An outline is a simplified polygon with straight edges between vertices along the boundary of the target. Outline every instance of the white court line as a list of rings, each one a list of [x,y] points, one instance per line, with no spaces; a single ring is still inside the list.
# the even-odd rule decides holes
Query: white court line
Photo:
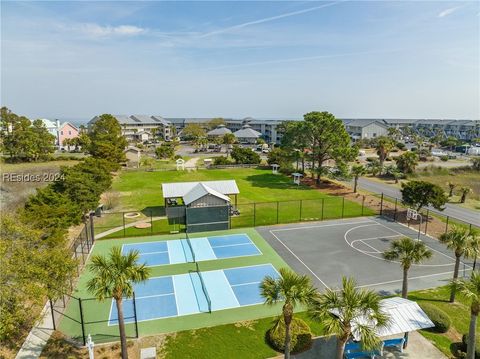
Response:
[[[354,227],[353,227],[347,230],[344,235],[344,239],[348,246],[349,246],[359,252],[366,255],[379,260],[386,261],[384,258],[380,258],[377,256],[370,253],[371,252],[364,251],[360,249],[353,246],[353,243],[358,240],[356,240],[349,242],[347,238],[348,234],[352,231],[356,229],[368,226],[369,225],[362,225]],[[421,267],[444,267],[454,265],[454,263],[450,263],[448,264],[412,264],[412,266]],[[387,261],[393,263],[402,264],[398,261],[392,260]],[[401,234],[401,233],[394,230],[391,231],[399,233],[401,236],[405,237],[407,235]],[[386,237],[378,237],[378,239],[384,238]],[[382,224],[378,223],[376,224],[379,225],[383,226]],[[385,228],[389,229],[388,227]],[[452,259],[451,257],[448,258]]]
[[[176,294],[175,277],[176,276],[172,275],[172,280],[173,288],[174,292],[173,292],[175,301],[177,316],[179,313],[178,303],[177,301]]]
[[[252,282],[237,284],[234,285],[230,284],[232,288],[233,287],[242,286],[246,285],[257,284],[262,283],[260,282],[256,281],[258,282]]]
[[[373,221],[371,220],[365,220],[367,221],[355,222],[349,222],[330,224],[318,225],[310,226],[306,226],[289,228],[270,230],[270,232],[272,232],[285,231],[303,229],[316,228],[334,226],[349,225],[354,224],[358,224],[373,223]]]
[[[403,236],[404,235],[393,235],[389,236],[373,237],[357,239],[351,242],[352,243],[356,242],[357,241],[365,241],[378,239],[387,238],[391,238]],[[356,228],[358,228],[357,226]]]
[[[229,247],[245,245],[250,245],[253,243],[251,242],[249,243],[245,243],[233,244],[225,245],[211,246],[212,250],[214,248]]]
[[[136,295],[136,299],[140,299],[156,297],[166,296],[175,295],[175,292],[171,292],[173,293],[161,294],[151,295],[137,297]],[[129,297],[128,299],[130,299]]]
[[[438,273],[437,273],[425,275],[413,277],[409,277],[408,280],[412,280],[425,278],[449,274],[453,274],[453,271]],[[402,282],[403,278],[401,279],[388,281],[358,286],[355,288],[359,288],[368,287],[389,284],[397,282]],[[472,269],[467,269],[468,272]]]
[[[425,246],[438,253],[454,261],[454,264],[456,260],[457,259],[444,253],[435,249],[428,245],[424,242]],[[374,221],[380,225],[397,233],[403,236],[409,236],[402,233],[390,228],[385,225],[374,220],[372,221]],[[462,261],[459,262],[472,269],[474,268]]]
[[[378,254],[381,253],[379,250],[372,246],[362,240],[360,240],[360,242],[369,247],[378,253]],[[353,243],[352,241],[352,245],[353,247]]]
[[[235,299],[235,300],[239,307],[241,307],[241,306],[236,296],[234,291],[233,290],[232,286],[228,280],[228,279],[225,274],[224,270],[221,270],[222,273],[226,281],[226,282],[228,285],[232,294]]]
[[[318,279],[327,289],[330,289],[329,286],[328,286],[305,264],[293,251],[284,243],[271,231],[270,232],[286,249],[301,263]]]

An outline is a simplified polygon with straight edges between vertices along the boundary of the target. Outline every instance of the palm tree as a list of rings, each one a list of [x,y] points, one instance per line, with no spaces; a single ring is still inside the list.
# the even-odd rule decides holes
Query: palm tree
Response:
[[[375,143],[375,147],[377,151],[378,157],[379,155],[380,166],[382,169],[385,160],[388,156],[390,152],[394,147],[395,143],[392,138],[385,136],[381,136],[376,139]]]
[[[358,181],[359,177],[364,176],[366,173],[367,172],[365,167],[361,165],[353,165],[351,168],[351,174],[354,178],[354,187],[353,192],[356,193],[357,191]]]
[[[465,203],[466,198],[468,193],[472,192],[472,189],[470,187],[466,186],[460,188],[461,196],[460,203]]]
[[[453,192],[456,186],[457,186],[456,183],[451,182],[447,182],[447,184],[449,188],[449,192],[448,197],[452,197],[453,196]]]
[[[378,160],[375,159],[368,163],[367,162],[366,168],[368,172],[372,174],[372,176],[375,176],[381,172],[381,168],[380,163]]]
[[[369,290],[356,288],[356,281],[352,278],[342,277],[342,287],[339,291],[328,289],[325,293],[318,296],[309,306],[309,314],[315,320],[321,321],[327,334],[333,335],[337,335],[337,344],[336,359],[343,359],[345,344],[355,331],[359,336],[365,349],[374,349],[379,343],[379,339],[376,333],[378,328],[381,328],[387,325],[389,318],[381,309],[380,303],[381,297],[373,291]]]
[[[467,359],[474,359],[475,357],[476,332],[477,320],[480,310],[480,273],[474,271],[469,279],[464,278],[456,281],[452,281],[451,286],[453,290],[457,290],[461,296],[462,296],[470,302],[470,310],[471,314],[467,344]]]
[[[439,237],[439,241],[447,246],[447,248],[453,250],[455,255],[455,264],[453,278],[454,282],[458,277],[461,258],[464,254],[465,256],[470,257],[474,250],[474,246],[472,245],[473,239],[472,235],[468,229],[461,227],[457,226],[453,226],[452,229],[447,232],[440,235]],[[455,294],[456,292],[454,287],[451,287],[450,301],[452,304],[455,300]]]
[[[415,152],[409,151],[408,151],[399,156],[395,159],[397,167],[400,171],[407,174],[411,174],[415,172],[415,169],[418,164],[418,156]]]
[[[106,298],[113,297],[116,303],[121,343],[122,359],[127,359],[128,357],[123,308],[123,297],[128,298],[133,296],[133,284],[142,282],[148,279],[151,270],[143,264],[139,265],[137,262],[139,255],[139,251],[132,251],[125,255],[122,255],[120,247],[112,247],[108,256],[97,255],[93,256],[89,269],[93,274],[93,278],[87,282],[87,289],[99,300],[105,300]]]
[[[399,261],[403,271],[402,297],[407,299],[408,289],[408,272],[412,264],[418,264],[431,257],[432,253],[422,241],[415,241],[408,237],[405,237],[393,242],[390,250],[385,251],[383,255],[386,260],[393,261]]]
[[[290,328],[293,317],[294,308],[298,305],[305,305],[311,302],[316,295],[316,291],[312,285],[309,277],[305,275],[301,276],[286,268],[279,269],[280,277],[276,279],[269,276],[265,277],[260,285],[262,298],[265,298],[265,304],[272,305],[280,301],[284,302],[282,309],[282,313],[285,325],[285,358],[290,358],[290,347],[291,341]]]
[[[236,137],[232,133],[228,133],[223,136],[223,142],[226,146],[226,149],[227,157],[229,156],[230,150],[229,146],[235,143],[236,141]]]

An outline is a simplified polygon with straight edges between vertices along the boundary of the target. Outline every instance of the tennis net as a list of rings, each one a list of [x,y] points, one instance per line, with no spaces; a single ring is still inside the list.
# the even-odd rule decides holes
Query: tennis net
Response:
[[[193,247],[187,232],[185,232],[186,237],[186,241],[188,245],[192,256],[193,262],[196,262],[195,251],[194,253]]]
[[[197,273],[200,280],[201,287],[207,303],[208,307],[208,312],[212,313],[211,312],[211,300],[210,298],[207,290],[201,273],[199,269],[198,263],[194,263],[196,264],[196,273]]]

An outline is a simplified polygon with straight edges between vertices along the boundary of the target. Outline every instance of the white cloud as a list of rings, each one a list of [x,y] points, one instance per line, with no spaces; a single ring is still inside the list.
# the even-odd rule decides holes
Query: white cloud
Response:
[[[79,29],[84,33],[90,36],[102,38],[102,37],[121,36],[136,36],[147,32],[146,29],[135,26],[130,25],[110,26],[102,26],[97,24],[90,23],[86,24],[82,24]]]
[[[455,12],[456,10],[460,8],[460,6],[455,7],[449,8],[444,10],[438,14],[438,17],[441,18],[448,16]]]

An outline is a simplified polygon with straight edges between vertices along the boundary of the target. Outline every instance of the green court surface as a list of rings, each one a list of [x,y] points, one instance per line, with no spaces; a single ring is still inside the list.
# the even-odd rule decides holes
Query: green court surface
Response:
[[[86,283],[91,277],[91,273],[86,269],[79,279],[76,289],[72,295],[83,300],[70,299],[67,305],[65,315],[59,324],[59,330],[69,337],[82,339],[82,322],[80,318],[80,306],[82,306],[84,331],[85,335],[91,334],[94,342],[104,342],[118,340],[118,325],[109,325],[111,305],[111,299],[101,302],[89,298],[93,295],[86,290]],[[159,319],[138,322],[138,332],[140,336],[172,332],[212,326],[245,320],[249,320],[276,315],[280,309],[280,305],[270,306],[259,304],[230,309]],[[284,267],[289,267],[261,236],[253,228],[244,228],[225,231],[205,232],[190,235],[191,239],[214,236],[238,234],[247,234],[261,253],[260,255],[246,256],[224,259],[209,260],[198,262],[199,270],[203,272],[223,269],[271,264],[277,269]],[[172,235],[160,235],[97,241],[93,247],[91,255],[106,255],[113,246],[120,246],[127,244],[176,240],[185,238],[183,233]],[[180,263],[151,267],[151,277],[156,277],[189,273],[196,270],[195,263]],[[134,337],[136,331],[134,322],[126,324],[127,336]],[[125,317],[128,323],[129,318]]]

